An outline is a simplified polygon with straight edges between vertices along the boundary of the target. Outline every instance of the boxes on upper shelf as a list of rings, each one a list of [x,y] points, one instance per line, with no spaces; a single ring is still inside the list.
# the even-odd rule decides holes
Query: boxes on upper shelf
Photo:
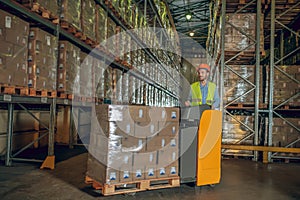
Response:
[[[28,50],[27,46],[28,44],[29,24],[23,20],[13,15],[2,10],[0,10],[0,83],[4,84],[27,87],[28,78],[27,75],[28,65],[27,61],[28,57]]]

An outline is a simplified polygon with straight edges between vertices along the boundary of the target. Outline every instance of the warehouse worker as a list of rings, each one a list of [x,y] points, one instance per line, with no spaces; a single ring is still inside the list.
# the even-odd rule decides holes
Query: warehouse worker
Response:
[[[211,109],[217,109],[219,108],[220,100],[218,92],[216,88],[216,84],[209,81],[208,81],[210,70],[210,66],[207,64],[200,64],[196,69],[198,75],[199,81],[196,82],[191,85],[191,91],[189,97],[189,99],[185,102],[185,106],[194,106],[205,105],[205,104],[211,107]]]

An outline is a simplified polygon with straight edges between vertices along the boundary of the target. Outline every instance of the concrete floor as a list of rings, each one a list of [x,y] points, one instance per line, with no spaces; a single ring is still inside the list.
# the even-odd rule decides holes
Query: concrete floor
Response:
[[[222,161],[222,178],[221,183],[212,188],[211,186],[196,187],[184,185],[178,188],[164,189],[136,193],[134,196],[130,195],[119,195],[108,197],[102,196],[84,183],[87,154],[84,153],[58,163],[55,170],[42,170],[38,169],[38,165],[19,163],[14,163],[14,167],[8,167],[0,166],[0,200],[29,199],[86,199],[84,200],[93,199],[159,199],[188,200],[192,199],[211,200],[227,200],[244,199],[242,200],[266,199],[279,200],[300,199],[300,164],[293,164],[275,163],[266,165],[247,160],[239,160],[231,159]]]

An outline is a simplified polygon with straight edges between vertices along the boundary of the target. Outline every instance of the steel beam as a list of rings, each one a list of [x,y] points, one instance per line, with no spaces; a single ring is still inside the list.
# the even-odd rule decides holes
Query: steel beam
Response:
[[[274,57],[275,51],[274,53],[275,47],[275,9],[276,3],[275,5],[275,0],[271,0],[271,24],[270,43],[270,63],[269,82],[269,102],[268,125],[268,140],[267,142],[268,146],[272,146],[272,141],[273,121],[273,97],[274,79],[274,65],[275,65],[274,61]],[[267,159],[269,163],[271,160],[271,153],[268,153],[268,157]]]
[[[7,141],[6,156],[5,165],[7,166],[11,166],[11,157],[12,149],[13,131],[13,118],[14,104],[12,103],[8,103],[8,107],[7,128]]]
[[[256,27],[256,56],[255,75],[255,102],[254,121],[254,145],[258,145],[259,143],[259,109],[260,91],[260,47],[261,43],[260,42],[261,16],[262,15],[261,10],[261,0],[257,0]],[[254,161],[258,161],[258,153],[256,150],[254,153]]]

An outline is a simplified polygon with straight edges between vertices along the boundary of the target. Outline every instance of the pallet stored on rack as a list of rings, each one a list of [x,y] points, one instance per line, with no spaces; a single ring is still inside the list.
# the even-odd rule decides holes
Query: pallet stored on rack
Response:
[[[54,90],[48,90],[42,89],[38,90],[40,89],[29,88],[29,96],[34,96],[47,97],[51,97],[53,98],[57,96],[57,92]]]
[[[0,90],[2,94],[13,94],[25,96],[28,96],[29,92],[29,91],[28,87],[20,86],[12,86],[5,84],[1,85],[0,83]]]
[[[178,176],[172,177],[143,180],[135,181],[123,183],[109,184],[102,184],[98,182],[87,176],[86,175],[85,182],[88,184],[92,184],[92,187],[97,190],[101,190],[102,195],[106,196],[120,194],[132,193],[137,192],[149,190],[162,189],[166,188],[179,187],[180,185],[180,179]]]

